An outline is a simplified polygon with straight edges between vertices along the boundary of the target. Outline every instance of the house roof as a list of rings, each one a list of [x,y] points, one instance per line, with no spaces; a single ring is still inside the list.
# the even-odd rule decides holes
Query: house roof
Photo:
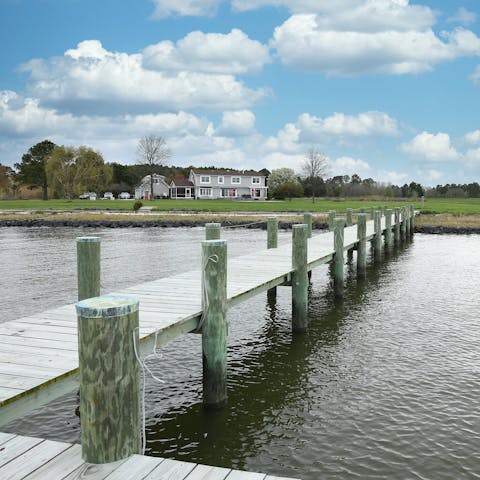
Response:
[[[257,171],[251,170],[238,170],[216,169],[211,169],[195,168],[191,170],[195,174],[219,175],[223,176],[227,175],[244,176],[258,176],[265,177],[264,174]]]
[[[176,178],[172,180],[171,185],[174,186],[194,186],[193,182],[186,178]]]

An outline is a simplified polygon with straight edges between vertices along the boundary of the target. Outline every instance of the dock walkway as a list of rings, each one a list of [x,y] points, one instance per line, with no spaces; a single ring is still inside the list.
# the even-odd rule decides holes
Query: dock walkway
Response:
[[[18,418],[60,396],[78,388],[79,377],[77,323],[75,304],[70,304],[8,322],[0,324],[0,426]],[[201,297],[201,269],[129,287],[114,293],[136,295],[140,298],[140,336],[143,354],[152,350],[155,342],[157,346],[164,344],[183,334],[196,330],[202,314]],[[292,273],[292,243],[273,249],[267,249],[229,260],[227,274],[227,302],[230,307],[271,288],[290,282]],[[330,262],[335,254],[333,231],[315,235],[308,240],[308,269]],[[357,243],[357,226],[353,225],[344,229],[344,250],[351,250]],[[370,240],[375,236],[374,220],[366,221],[366,239]],[[381,218],[381,231],[385,231],[385,217]],[[392,227],[396,224],[392,218]]]
[[[258,473],[247,472],[168,459],[138,455],[133,455],[126,459],[112,463],[95,465],[86,463],[81,459],[81,445],[21,436],[5,433],[0,433],[0,479],[5,480],[78,480],[178,480],[297,480]]]

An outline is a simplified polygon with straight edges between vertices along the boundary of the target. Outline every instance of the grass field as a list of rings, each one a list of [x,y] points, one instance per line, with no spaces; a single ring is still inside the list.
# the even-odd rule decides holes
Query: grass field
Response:
[[[302,212],[306,211],[319,212],[326,212],[330,210],[344,211],[348,208],[356,209],[373,205],[388,205],[393,208],[399,206],[413,203],[408,201],[350,200],[335,200],[317,199],[314,204],[308,199],[303,198],[283,201],[261,201],[254,202],[223,200],[161,200],[152,202],[144,201],[144,205],[153,207],[155,211],[224,212]],[[88,210],[92,209],[105,210],[124,210],[131,211],[134,200],[99,200],[95,201],[83,200],[68,201],[64,200],[0,200],[0,210],[29,210],[33,211],[52,210]],[[426,199],[422,213],[437,214],[446,213],[454,215],[469,215],[480,214],[480,198],[470,198],[468,199]],[[420,209],[420,202],[413,202],[416,209]]]

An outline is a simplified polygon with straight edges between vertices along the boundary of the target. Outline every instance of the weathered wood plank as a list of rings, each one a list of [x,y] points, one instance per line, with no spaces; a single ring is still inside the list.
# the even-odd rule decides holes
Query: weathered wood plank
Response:
[[[107,476],[107,480],[143,479],[164,461],[164,459],[160,457],[150,457],[139,455],[133,455],[130,457],[111,473]]]
[[[17,436],[3,444],[0,453],[0,467],[4,466],[20,455],[28,451],[45,440],[37,438],[29,437]],[[1,475],[0,473],[0,478],[5,478]]]
[[[196,464],[167,459],[162,462],[149,474],[143,480],[184,480],[187,475],[195,468]]]
[[[61,479],[70,474],[84,464],[84,462],[81,457],[81,445],[72,445],[72,446],[53,458],[36,470],[27,476],[26,479],[31,480]]]
[[[248,472],[233,470],[226,478],[226,480],[265,480],[266,476],[265,474]]]
[[[185,480],[224,480],[231,471],[231,470],[226,468],[209,466],[198,464],[186,478],[185,476]]]

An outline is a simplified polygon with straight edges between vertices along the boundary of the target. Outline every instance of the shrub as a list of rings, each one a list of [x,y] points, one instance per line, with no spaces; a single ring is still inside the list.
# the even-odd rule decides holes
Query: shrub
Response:
[[[143,203],[142,202],[137,200],[137,201],[134,202],[133,207],[134,212],[137,212],[143,205]]]

